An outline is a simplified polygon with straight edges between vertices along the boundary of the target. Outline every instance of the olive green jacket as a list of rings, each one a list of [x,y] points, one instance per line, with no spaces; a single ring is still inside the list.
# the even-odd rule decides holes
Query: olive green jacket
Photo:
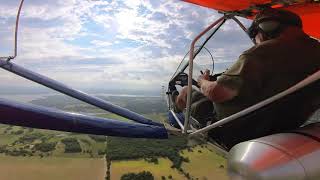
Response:
[[[271,40],[265,41],[251,48],[243,53],[232,67],[225,72],[217,81],[217,83],[237,91],[237,95],[232,99],[222,103],[215,103],[215,107],[219,120],[242,110],[249,106],[253,105],[286,89],[294,85],[316,71],[320,69],[320,43],[316,40],[309,37],[300,30],[294,29],[279,37]]]

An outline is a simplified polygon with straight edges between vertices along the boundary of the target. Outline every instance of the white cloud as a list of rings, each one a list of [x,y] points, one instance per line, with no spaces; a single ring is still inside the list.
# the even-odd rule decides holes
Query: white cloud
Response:
[[[93,87],[108,86],[126,88],[159,87],[165,85],[189,47],[192,38],[216,18],[222,16],[211,10],[179,1],[127,0],[120,1],[84,0],[35,0],[25,2],[22,13],[19,32],[18,57],[15,61],[20,64],[58,80],[77,87]],[[0,1],[0,35],[3,43],[0,47],[11,53],[12,45],[12,30],[18,2]],[[221,61],[227,55],[235,52],[217,48],[213,54]],[[12,81],[9,76],[0,75],[1,85]],[[225,32],[234,30],[234,25],[226,25]],[[222,44],[222,37],[217,44]],[[21,80],[13,80],[22,84]]]
[[[109,42],[98,40],[94,40],[90,41],[90,43],[98,47],[102,47],[111,46],[112,44],[113,43]]]

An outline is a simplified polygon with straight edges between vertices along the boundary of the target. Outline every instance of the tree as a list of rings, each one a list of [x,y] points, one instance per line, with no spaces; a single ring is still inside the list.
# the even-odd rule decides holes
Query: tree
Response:
[[[65,153],[78,153],[82,151],[81,147],[78,141],[76,140],[78,139],[72,138],[64,138],[66,139],[62,139],[61,142],[64,143],[65,147]]]
[[[121,176],[121,180],[154,180],[154,178],[151,172],[147,171],[145,171],[141,172],[136,174],[137,173],[128,173]]]
[[[42,152],[48,152],[54,150],[57,143],[55,142],[43,142],[39,144],[35,144],[34,148],[37,150],[41,151]]]

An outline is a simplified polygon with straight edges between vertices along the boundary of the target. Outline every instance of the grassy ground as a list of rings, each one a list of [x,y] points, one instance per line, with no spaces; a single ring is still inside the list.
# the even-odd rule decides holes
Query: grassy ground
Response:
[[[228,178],[226,172],[226,162],[224,158],[216,154],[212,147],[205,145],[197,146],[189,150],[185,150],[181,151],[181,155],[189,159],[189,162],[183,162],[181,167],[184,172],[189,174],[191,178],[201,180],[206,179],[215,180],[227,180]],[[158,158],[159,164],[150,163],[143,160],[117,161],[112,161],[111,168],[111,179],[119,179],[124,174],[130,172],[137,173],[143,171],[150,171],[156,179],[161,179],[164,175],[167,180],[170,174],[174,179],[178,180],[182,180],[187,179],[181,172],[174,168],[170,168],[172,162],[168,159],[162,158]]]
[[[0,125],[0,145],[8,145],[8,149],[16,149],[23,148],[28,150],[27,146],[31,146],[44,141],[49,142],[57,142],[55,150],[49,153],[45,153],[35,152],[32,157],[15,157],[0,155],[0,179],[6,179],[10,180],[21,179],[67,179],[100,179],[104,179],[106,169],[103,155],[98,155],[99,151],[104,151],[106,148],[106,143],[96,141],[87,135],[61,132],[55,131],[41,130],[11,126]],[[181,167],[183,171],[195,179],[217,179],[222,180],[227,179],[225,168],[225,160],[219,156],[209,147],[196,146],[191,151],[185,150],[181,151],[180,155],[189,159],[189,162],[183,162]],[[158,158],[159,163],[157,164],[147,162],[144,160],[134,160],[112,161],[111,168],[111,180],[118,180],[125,173],[133,172],[150,171],[156,179],[162,179],[162,176],[169,180],[169,175],[176,179],[187,179],[184,175],[175,168],[171,168],[172,163],[169,159],[163,158]],[[64,145],[60,140],[71,137],[77,139],[82,149],[82,153],[64,153]],[[33,133],[38,133],[43,134],[44,138],[37,139],[32,142],[21,143],[16,144],[15,141],[24,136]],[[162,121],[166,118],[164,114],[149,114],[147,117],[154,120]],[[127,121],[126,119],[113,114],[104,114],[100,116],[112,119]],[[150,144],[147,143],[145,149],[150,148]],[[20,134],[15,134],[20,130],[24,131]],[[40,158],[39,155],[44,155],[44,158]],[[159,152],[166,152],[166,150],[162,150]],[[159,145],[164,146],[162,142]]]
[[[14,126],[0,125],[0,146],[5,146],[7,150],[13,151],[18,149],[22,149],[29,152],[32,152],[32,156],[28,158],[28,154],[25,158],[21,153],[17,156],[6,156],[5,153],[0,154],[0,179],[11,180],[18,180],[22,179],[27,180],[36,180],[40,179],[53,180],[59,179],[70,180],[76,180],[83,179],[81,180],[95,179],[100,180],[104,179],[106,168],[104,155],[99,155],[98,151],[105,151],[106,147],[106,142],[96,142],[95,140],[84,134],[78,134],[55,131],[35,129],[26,128]],[[82,153],[64,153],[64,145],[61,141],[63,138],[76,138],[80,145],[82,150]],[[54,150],[49,152],[44,152],[36,151],[32,148],[34,145],[43,142],[58,142]],[[21,138],[31,134],[37,134],[39,135],[38,139],[16,143]]]
[[[15,135],[10,135],[12,134],[6,135],[8,134],[2,135],[4,134],[0,135],[0,145],[7,145],[13,143],[16,139],[17,141],[17,136]]]
[[[192,147],[192,151],[184,150],[181,153],[182,156],[186,157],[191,161],[188,163],[183,163],[181,168],[185,171],[183,172],[188,172],[194,179],[199,178],[197,179],[223,180],[227,180],[228,178],[226,172],[226,160],[222,157],[221,156],[216,154],[214,150],[209,146],[205,145],[203,146],[197,146],[193,148]]]
[[[14,126],[0,125],[0,146],[4,145],[8,146],[5,148],[11,151],[15,149],[19,149],[23,148],[25,150],[30,152],[33,151],[31,147],[38,143],[45,142],[53,142],[57,143],[55,150],[51,151],[47,153],[42,153],[38,151],[34,152],[32,156],[40,156],[40,154],[44,155],[45,154],[56,157],[76,157],[85,158],[89,157],[100,158],[104,156],[101,153],[99,156],[99,151],[105,151],[106,147],[106,142],[97,142],[85,134],[79,134],[63,132],[49,130],[33,129]],[[64,153],[64,144],[60,141],[65,138],[76,138],[79,143],[81,147],[82,151],[81,153]],[[38,134],[40,138],[34,139],[36,140],[20,143],[15,143],[18,139],[31,134]],[[15,133],[22,130],[22,133],[17,134]]]
[[[149,163],[143,160],[139,160],[121,161],[113,161],[111,165],[111,180],[119,180],[123,174],[130,173],[128,172],[138,173],[144,171],[149,171],[152,173],[156,180],[161,180],[161,176],[165,176],[167,180],[170,175],[175,179],[177,180],[181,179],[181,180],[185,179],[184,175],[180,173],[175,169],[169,168],[172,164],[172,162],[168,159],[162,158],[158,158],[159,164]]]
[[[16,157],[6,156],[0,155],[0,179],[11,180],[40,180],[44,179],[49,180],[55,180],[59,179],[68,180],[100,180],[104,179],[106,167],[105,166],[105,160],[102,158],[66,158],[48,157],[44,158],[32,157]]]

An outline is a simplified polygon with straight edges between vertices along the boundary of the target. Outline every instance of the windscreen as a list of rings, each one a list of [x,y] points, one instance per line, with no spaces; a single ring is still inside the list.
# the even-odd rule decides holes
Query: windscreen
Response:
[[[241,53],[246,50],[253,46],[252,42],[245,32],[238,26],[238,24],[231,20],[228,20],[214,35],[208,42],[195,58],[193,62],[193,73],[192,75],[193,79],[197,80],[198,76],[201,75],[201,71],[210,70],[211,74],[218,74],[223,72],[233,64],[238,58]],[[174,78],[178,73],[183,72],[189,74],[189,68],[188,64],[189,60],[189,51],[184,57],[173,76]],[[212,32],[208,32],[206,35],[199,40],[195,49],[195,53],[197,50]],[[247,27],[249,27],[252,21],[242,18],[238,19]]]
[[[199,54],[195,57],[194,61],[193,74],[194,72],[196,76],[197,78],[200,74],[200,71],[204,71],[205,69],[209,69],[211,72],[214,68],[213,59],[213,57],[210,51],[206,48],[203,49],[203,50],[199,52]],[[189,59],[189,53],[187,53],[179,65],[176,71],[173,76],[174,78],[178,73],[183,72],[188,74],[189,72],[189,65],[188,67]],[[199,45],[196,50],[194,51],[197,51],[199,47]]]

